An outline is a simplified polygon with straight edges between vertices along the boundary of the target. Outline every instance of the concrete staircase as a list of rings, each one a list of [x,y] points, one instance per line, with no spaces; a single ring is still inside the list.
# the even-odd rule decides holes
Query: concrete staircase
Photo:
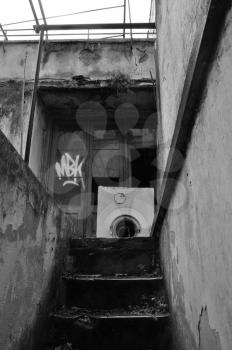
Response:
[[[107,350],[112,349],[165,350],[170,350],[170,323],[163,283],[159,265],[159,257],[155,253],[155,246],[153,238],[133,238],[131,239],[97,239],[71,240],[69,255],[67,259],[66,270],[63,276],[63,302],[51,316],[53,325],[52,329],[49,349]]]

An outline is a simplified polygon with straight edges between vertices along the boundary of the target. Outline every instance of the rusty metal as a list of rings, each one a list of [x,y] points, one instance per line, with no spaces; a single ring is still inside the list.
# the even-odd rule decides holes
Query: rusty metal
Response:
[[[29,121],[28,131],[26,144],[25,157],[25,161],[28,165],[29,163],[30,153],[32,136],[34,120],[35,108],[36,107],[37,95],[38,86],[40,69],[42,53],[43,42],[44,36],[44,28],[42,28],[40,34],[40,38],[38,46],[38,50],[36,68],[34,83],[33,88],[32,98],[30,114]]]

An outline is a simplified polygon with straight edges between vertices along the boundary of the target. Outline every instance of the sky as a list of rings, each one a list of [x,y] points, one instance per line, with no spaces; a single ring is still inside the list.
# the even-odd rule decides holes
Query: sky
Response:
[[[7,33],[9,40],[35,39],[36,37],[21,36],[27,34],[34,34],[33,30],[34,21],[32,22],[10,25],[8,24],[33,19],[33,16],[30,5],[29,0],[0,0],[1,9],[0,16],[0,22]],[[82,1],[74,0],[42,0],[43,7],[46,17],[61,15],[77,12],[114,6],[122,6],[125,0],[86,0]],[[91,23],[104,23],[123,22],[123,7],[116,8],[105,10],[57,18],[47,19],[47,24]],[[151,0],[130,0],[131,16],[131,22],[149,22],[149,19]],[[49,32],[49,39],[57,39],[61,38],[66,39],[72,38],[74,39],[78,38],[82,39],[88,36],[72,36],[71,33],[75,34],[77,32],[73,31],[67,32],[65,36],[61,36],[61,32]],[[98,35],[92,35],[91,38],[95,38],[106,37],[120,34],[121,32],[117,30],[113,31],[106,30],[106,31],[98,30],[100,31],[94,31],[96,34],[100,32],[104,34]],[[33,2],[38,18],[42,17],[39,7],[38,0],[33,0]],[[127,1],[126,21],[130,23],[128,7],[128,0]],[[12,31],[12,29],[28,29],[23,31]],[[145,33],[145,30],[135,30],[136,33],[141,32]],[[139,35],[134,34],[134,37],[141,37],[141,34]],[[59,36],[54,36],[51,34],[59,34]],[[42,25],[44,20],[39,20]],[[15,34],[20,36],[10,36]],[[3,40],[3,36],[1,36],[0,40]],[[129,30],[127,36],[129,39]]]

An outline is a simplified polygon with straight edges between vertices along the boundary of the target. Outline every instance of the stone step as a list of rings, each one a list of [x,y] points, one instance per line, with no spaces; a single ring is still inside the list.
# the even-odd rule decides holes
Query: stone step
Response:
[[[112,276],[88,276],[80,275],[66,274],[62,277],[65,282],[66,296],[65,298],[67,306],[74,306],[97,309],[102,308],[112,309],[113,308],[127,307],[130,305],[145,305],[143,304],[155,305],[156,301],[161,298],[165,299],[163,285],[163,278],[160,276],[149,275],[145,276],[128,276],[124,277]]]
[[[156,350],[170,350],[170,325],[169,314],[166,312],[155,312],[147,309],[117,310],[99,310],[95,312],[84,309],[72,308],[71,310],[63,309],[51,315],[54,325],[55,342],[59,344],[71,343],[73,348],[89,350],[121,349]]]
[[[153,238],[141,238],[117,239],[75,239],[71,240],[69,256],[67,260],[67,271],[86,274],[99,274],[103,275],[126,274],[135,274],[142,275],[146,273],[154,272],[159,270],[159,259],[158,254],[155,254],[155,242]]]

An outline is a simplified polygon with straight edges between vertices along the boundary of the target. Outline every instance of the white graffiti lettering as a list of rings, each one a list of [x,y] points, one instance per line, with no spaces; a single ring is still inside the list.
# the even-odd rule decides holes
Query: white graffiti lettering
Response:
[[[81,181],[81,183],[84,190],[85,189],[85,185],[82,173],[82,167],[84,163],[84,158],[80,163],[80,157],[78,154],[74,160],[68,153],[66,153],[62,155],[60,163],[56,161],[55,167],[59,180],[61,180],[63,176],[64,177],[71,178],[63,182],[63,186],[65,186],[68,184],[79,186]]]

